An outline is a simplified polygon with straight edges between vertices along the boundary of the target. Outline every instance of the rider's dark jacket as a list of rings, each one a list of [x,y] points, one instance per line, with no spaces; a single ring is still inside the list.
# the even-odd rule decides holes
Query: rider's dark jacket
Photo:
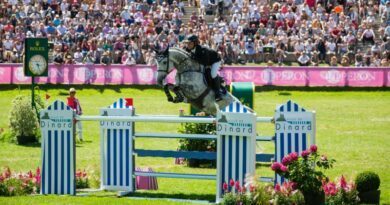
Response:
[[[192,54],[192,58],[194,59],[201,64],[205,66],[210,66],[215,63],[219,61],[221,61],[221,59],[219,55],[216,51],[209,48],[205,46],[197,45],[195,47],[195,53],[192,51],[187,49],[187,51],[191,53]]]

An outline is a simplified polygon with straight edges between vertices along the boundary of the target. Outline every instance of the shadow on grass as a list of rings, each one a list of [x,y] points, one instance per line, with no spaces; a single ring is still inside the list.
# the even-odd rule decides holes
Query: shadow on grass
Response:
[[[292,94],[289,92],[280,92],[279,95],[286,96],[290,96]]]
[[[196,194],[190,193],[186,194],[180,193],[174,193],[170,194],[164,193],[143,192],[135,192],[125,196],[126,197],[138,197],[147,199],[148,198],[172,199],[187,200],[205,200],[210,202],[214,202],[215,200],[215,195],[209,194]]]
[[[19,146],[26,147],[37,148],[41,148],[41,143],[37,142],[33,142],[35,143],[20,144],[16,144]]]

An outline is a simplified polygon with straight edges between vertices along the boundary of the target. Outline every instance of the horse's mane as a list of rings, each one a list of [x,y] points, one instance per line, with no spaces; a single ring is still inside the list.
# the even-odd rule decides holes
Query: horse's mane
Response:
[[[171,47],[170,49],[169,47],[170,51],[172,51],[177,52],[182,54],[189,58],[191,58],[191,54],[185,50],[181,48],[177,47]]]

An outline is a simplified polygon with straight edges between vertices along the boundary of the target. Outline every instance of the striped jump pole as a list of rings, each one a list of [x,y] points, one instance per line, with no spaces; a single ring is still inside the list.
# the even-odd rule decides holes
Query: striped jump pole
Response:
[[[105,121],[100,121],[101,139],[100,143],[101,149],[101,189],[106,190],[130,192],[134,192],[134,182],[133,177],[134,169],[133,150],[134,122],[130,121]],[[107,108],[103,108],[99,111],[101,116],[134,116],[134,111],[133,106],[124,99],[121,98]]]
[[[41,186],[40,194],[64,194],[75,195],[76,190],[75,183],[75,150],[74,127],[73,121],[74,115],[74,111],[63,102],[59,101],[56,101],[46,109],[40,111],[40,124],[42,136],[41,149],[42,147],[42,163]]]
[[[224,194],[223,185],[225,183],[229,184],[229,180],[239,181],[240,187],[244,185],[245,176],[249,174],[253,175],[255,174],[256,152],[255,153],[256,145],[256,114],[249,111],[239,102],[234,102],[217,114],[217,133],[218,137],[217,144],[217,193],[216,200],[218,204],[220,202]],[[230,187],[228,191],[239,191]]]
[[[282,162],[283,157],[293,152],[297,152],[299,155],[304,150],[308,149],[309,145],[315,144],[316,123],[315,119],[315,112],[308,111],[290,100],[276,108],[274,117],[275,121],[275,133],[276,137],[275,146],[275,154],[277,162]],[[285,180],[282,177],[276,174],[276,183],[281,183]]]

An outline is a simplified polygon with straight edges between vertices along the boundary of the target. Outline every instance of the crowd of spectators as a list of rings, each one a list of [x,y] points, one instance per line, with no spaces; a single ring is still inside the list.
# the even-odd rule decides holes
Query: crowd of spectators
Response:
[[[51,43],[51,61],[56,64],[124,64],[128,65],[139,64],[155,65],[155,50],[163,50],[170,46],[182,46],[181,41],[189,34],[197,34],[202,45],[207,45],[219,51],[225,64],[240,63],[256,63],[265,62],[269,65],[277,64],[281,65],[287,61],[296,62],[300,65],[318,65],[324,63],[334,66],[389,66],[390,58],[390,0],[375,1],[371,0],[275,0],[271,1],[259,0],[189,0],[184,2],[180,0],[156,1],[150,0],[2,0],[0,4],[0,62],[21,63],[23,58],[24,39],[31,37],[46,37]],[[186,13],[185,6],[199,7],[199,12]],[[212,22],[207,22],[206,17],[212,15],[216,18]],[[185,15],[189,16],[188,24],[182,21]]]

